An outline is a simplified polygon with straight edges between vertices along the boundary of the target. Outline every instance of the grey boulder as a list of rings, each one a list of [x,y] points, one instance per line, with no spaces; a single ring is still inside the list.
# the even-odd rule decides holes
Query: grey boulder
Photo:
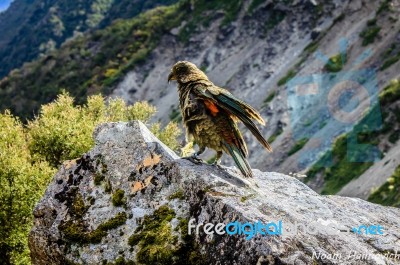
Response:
[[[43,197],[34,210],[34,225],[29,236],[32,264],[227,264],[400,264],[400,209],[373,204],[359,199],[336,196],[321,196],[297,179],[278,173],[254,170],[254,179],[244,179],[236,168],[220,168],[207,164],[198,165],[182,159],[162,143],[141,122],[101,124],[94,133],[96,147],[77,160],[65,162],[48,187]],[[228,235],[221,224],[218,232],[215,226],[219,223],[231,223],[230,230],[235,235]],[[267,224],[267,229],[261,227],[259,223]],[[237,225],[245,224],[246,229]]]

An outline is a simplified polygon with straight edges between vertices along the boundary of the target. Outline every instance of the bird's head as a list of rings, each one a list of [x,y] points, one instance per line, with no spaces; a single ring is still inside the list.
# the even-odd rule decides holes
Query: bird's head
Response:
[[[173,67],[168,77],[168,82],[172,80],[175,80],[180,83],[186,83],[191,81],[200,80],[208,80],[208,79],[204,72],[199,69],[196,65],[190,62],[186,61],[178,61]]]

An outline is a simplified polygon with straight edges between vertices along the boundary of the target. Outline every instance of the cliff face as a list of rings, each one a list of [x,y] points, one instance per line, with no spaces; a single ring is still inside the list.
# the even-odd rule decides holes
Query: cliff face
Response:
[[[400,253],[400,209],[380,206],[362,200],[336,196],[321,196],[296,179],[282,174],[254,170],[255,179],[243,179],[236,168],[219,168],[209,165],[195,165],[178,157],[148,131],[141,122],[110,123],[99,126],[94,133],[96,145],[92,150],[77,160],[65,162],[50,184],[44,196],[34,210],[35,221],[29,237],[29,243],[33,264],[237,264],[359,264],[398,264],[400,260],[389,253]],[[227,223],[236,221],[243,223],[250,222],[275,223],[282,235],[246,235],[230,235],[206,234],[200,229],[200,234],[188,234],[189,224],[210,223]],[[363,228],[360,234],[345,231],[362,226],[382,226],[383,235],[365,235]],[[298,224],[299,232],[289,231],[290,224]]]

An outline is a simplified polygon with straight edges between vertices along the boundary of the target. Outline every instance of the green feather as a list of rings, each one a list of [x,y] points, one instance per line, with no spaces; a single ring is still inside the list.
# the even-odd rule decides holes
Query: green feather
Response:
[[[217,99],[232,107],[238,111],[254,119],[260,123],[260,124],[265,125],[265,122],[261,116],[254,108],[242,101],[238,99],[231,94],[224,93],[220,93],[220,94],[216,96]]]
[[[256,138],[267,150],[271,152],[272,148],[265,138],[264,138],[259,130],[255,124],[249,117],[249,113],[244,110],[238,103],[241,103],[236,101],[235,101],[223,95],[220,95],[216,96],[217,100],[222,103],[222,107],[223,107],[229,112],[233,114],[239,118],[252,133]]]
[[[224,144],[226,148],[227,153],[229,153],[233,159],[234,159],[235,163],[245,177],[253,177],[253,172],[252,174],[251,168],[246,159],[242,154],[242,153],[235,145],[231,145],[225,142]]]

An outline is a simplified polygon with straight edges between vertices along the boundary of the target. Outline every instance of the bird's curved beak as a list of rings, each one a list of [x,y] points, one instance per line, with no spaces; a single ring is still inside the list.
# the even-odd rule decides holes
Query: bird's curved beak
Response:
[[[168,77],[168,83],[173,80],[177,80],[176,79],[174,75],[173,72],[171,72]]]

